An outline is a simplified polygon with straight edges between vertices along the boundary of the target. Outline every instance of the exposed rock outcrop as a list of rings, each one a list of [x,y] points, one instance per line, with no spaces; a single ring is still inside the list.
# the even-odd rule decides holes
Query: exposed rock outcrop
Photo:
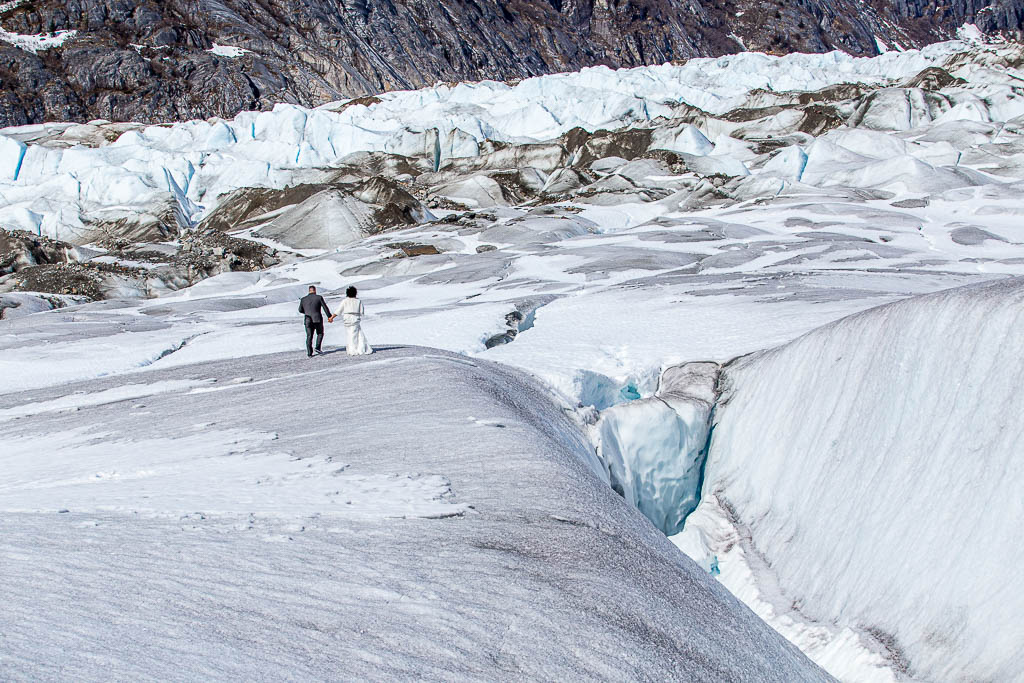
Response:
[[[150,122],[235,115],[238,111],[265,109],[280,101],[312,105],[391,90],[427,86],[439,81],[510,80],[595,65],[632,66],[752,50],[778,53],[841,50],[860,55],[876,54],[880,43],[911,47],[951,37],[964,22],[974,22],[985,31],[1018,33],[1024,23],[1024,8],[1015,0],[955,0],[938,5],[931,0],[875,0],[865,3],[848,0],[728,0],[720,4],[688,0],[634,0],[617,4],[601,0],[548,0],[544,2],[472,0],[418,2],[398,0],[14,0],[0,9],[0,24],[5,31],[28,36],[75,30],[58,47],[26,49],[0,41],[0,125],[98,119]]]

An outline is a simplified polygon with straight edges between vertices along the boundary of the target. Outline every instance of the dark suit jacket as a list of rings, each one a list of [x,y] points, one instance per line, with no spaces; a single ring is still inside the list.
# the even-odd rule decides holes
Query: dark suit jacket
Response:
[[[322,323],[321,309],[326,313],[326,317],[331,317],[331,312],[324,298],[318,294],[310,293],[301,299],[298,310],[310,319],[314,323]]]

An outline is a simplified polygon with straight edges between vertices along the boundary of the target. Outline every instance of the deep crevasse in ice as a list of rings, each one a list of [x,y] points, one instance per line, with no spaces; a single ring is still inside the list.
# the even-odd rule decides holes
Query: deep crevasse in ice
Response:
[[[664,371],[656,396],[613,406],[602,412],[596,427],[599,454],[608,471],[611,485],[667,535],[679,533],[687,516],[697,506],[719,367],[717,363],[691,363]]]
[[[1024,461],[1018,455],[1024,439],[1024,362],[1018,341],[1024,337],[1024,278],[907,299],[840,320],[780,348],[741,359],[725,368],[703,488],[703,500],[677,543],[682,547],[713,546],[718,521],[733,526],[747,543],[751,562],[770,574],[773,587],[765,597],[812,621],[830,625],[845,638],[854,630],[882,645],[893,667],[925,680],[1022,680],[1024,671],[1018,652],[1024,639],[1020,577],[1024,548],[1019,541],[1024,525]]]

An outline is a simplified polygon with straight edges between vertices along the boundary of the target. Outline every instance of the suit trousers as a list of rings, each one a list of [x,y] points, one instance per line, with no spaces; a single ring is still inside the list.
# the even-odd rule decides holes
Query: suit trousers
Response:
[[[324,324],[322,320],[318,322],[314,322],[310,316],[305,316],[306,342],[307,354],[312,355],[314,350],[313,341],[314,331],[317,335],[315,347],[316,351],[321,351],[321,347],[324,335]]]

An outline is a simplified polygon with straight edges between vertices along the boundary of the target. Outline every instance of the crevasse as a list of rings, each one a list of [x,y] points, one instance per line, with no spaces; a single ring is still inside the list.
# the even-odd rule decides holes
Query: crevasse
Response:
[[[707,452],[719,367],[715,362],[688,364],[667,369],[662,375],[658,389],[653,397],[615,405],[603,411],[596,427],[599,454],[607,469],[612,487],[637,508],[668,536],[680,532],[686,518],[696,507],[699,501],[704,463]]]
[[[1024,680],[1019,648],[1024,636],[1019,570],[1024,563],[1024,496],[1024,462],[1019,453],[1024,440],[1024,361],[1018,340],[1024,339],[1024,277],[905,299],[839,320],[783,346],[699,371],[689,365],[665,373],[657,397],[609,408],[598,421],[599,450],[614,486],[669,535],[687,527],[674,541],[699,562],[718,565],[723,583],[830,671],[850,681],[887,675],[925,680]],[[882,659],[858,667],[848,653],[855,651]]]

